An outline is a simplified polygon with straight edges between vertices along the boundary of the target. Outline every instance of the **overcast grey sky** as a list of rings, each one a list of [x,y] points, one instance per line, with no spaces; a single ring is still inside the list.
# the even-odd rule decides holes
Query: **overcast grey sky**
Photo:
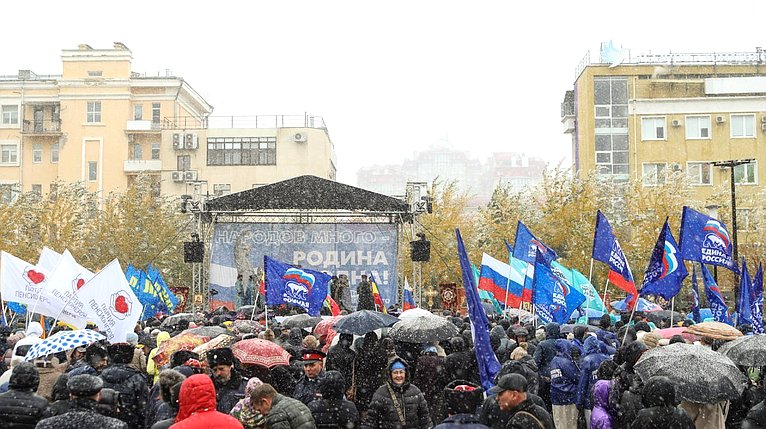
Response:
[[[56,74],[61,72],[60,52],[86,42],[95,48],[109,48],[115,40],[125,43],[133,52],[133,71],[153,73],[167,69],[184,78],[215,107],[214,115],[309,114],[324,116],[338,156],[338,180],[354,185],[359,166],[381,163],[396,163],[445,138],[457,149],[467,150],[481,159],[496,151],[516,151],[541,156],[554,164],[569,159],[569,138],[561,133],[560,105],[565,90],[572,88],[575,68],[589,49],[597,59],[599,43],[610,39],[635,53],[749,51],[766,44],[764,1],[646,1],[638,2],[598,1],[525,2],[505,1],[260,1],[256,2],[94,1],[5,2],[2,6],[4,43],[0,44],[0,74],[13,74],[19,69],[30,69],[40,74]]]

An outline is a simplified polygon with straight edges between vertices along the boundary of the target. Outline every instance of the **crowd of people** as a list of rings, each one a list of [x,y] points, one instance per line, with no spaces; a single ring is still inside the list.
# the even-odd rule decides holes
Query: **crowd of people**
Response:
[[[41,341],[42,327],[37,321],[15,331],[7,327],[0,329],[0,393],[0,428],[118,428],[141,429],[176,428],[255,428],[278,429],[343,428],[475,428],[608,429],[641,428],[766,428],[766,405],[760,368],[741,368],[749,381],[740,399],[705,405],[681,400],[671,379],[657,376],[642,380],[633,367],[646,350],[688,340],[683,337],[662,338],[641,314],[615,322],[606,314],[596,326],[522,323],[515,317],[500,317],[491,321],[490,345],[501,366],[489,390],[484,392],[469,320],[447,312],[440,314],[456,326],[459,334],[449,339],[418,344],[395,341],[384,330],[359,336],[348,334],[314,336],[310,328],[286,328],[270,320],[269,329],[246,333],[231,329],[233,320],[244,315],[226,311],[208,315],[196,323],[182,318],[172,325],[153,318],[139,324],[124,343],[110,344],[98,342],[26,361],[25,356],[33,345]],[[240,362],[229,346],[208,350],[202,355],[191,350],[176,350],[162,367],[157,357],[162,343],[198,324],[226,327],[238,339],[257,337],[278,344],[291,355],[289,364],[268,367]],[[718,343],[702,338],[702,344],[715,349]]]

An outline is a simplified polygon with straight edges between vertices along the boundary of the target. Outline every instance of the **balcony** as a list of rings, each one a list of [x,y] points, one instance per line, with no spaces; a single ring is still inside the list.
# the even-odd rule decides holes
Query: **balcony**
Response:
[[[160,132],[161,127],[159,123],[155,123],[151,121],[145,120],[129,120],[126,124],[125,133],[141,133]]]
[[[124,160],[124,172],[127,173],[154,172],[160,172],[162,168],[161,160]]]
[[[24,120],[23,125],[22,133],[26,135],[42,135],[59,136],[62,134],[61,129],[61,120]]]

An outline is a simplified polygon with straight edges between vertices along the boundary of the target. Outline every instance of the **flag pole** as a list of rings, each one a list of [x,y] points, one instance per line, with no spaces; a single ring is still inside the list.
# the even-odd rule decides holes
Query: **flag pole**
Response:
[[[594,260],[592,257],[590,263],[589,277],[588,279],[590,284],[592,285],[592,277],[594,264]]]
[[[673,327],[673,323],[674,307],[675,296],[673,296],[671,300],[671,308],[670,323],[670,327]]]
[[[628,327],[630,324],[634,315],[636,308],[638,304],[638,297],[636,297],[636,302],[633,306],[630,317],[626,325],[624,326]],[[629,330],[626,327],[626,330],[622,340],[621,345],[625,346],[625,341]],[[627,303],[627,295],[626,297],[626,305]]]
[[[260,294],[256,294],[254,301],[253,307],[254,307],[252,311],[250,320],[253,320],[257,306],[257,302]]]
[[[506,312],[507,307],[509,291],[510,284],[511,266],[509,263],[509,270],[506,285],[505,287],[506,291],[504,301],[503,313],[506,318],[508,318],[507,311]]]
[[[268,306],[266,302],[264,307],[265,309],[265,325],[267,331],[269,329],[268,324]]]
[[[605,283],[603,296],[602,301],[604,304],[605,306],[606,304],[606,297],[609,281],[608,276],[607,279]]]

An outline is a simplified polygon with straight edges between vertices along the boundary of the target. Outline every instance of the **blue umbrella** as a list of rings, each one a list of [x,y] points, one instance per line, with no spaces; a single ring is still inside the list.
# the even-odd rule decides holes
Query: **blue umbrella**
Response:
[[[364,335],[377,329],[391,326],[399,321],[399,319],[384,313],[367,310],[361,310],[352,313],[336,322],[333,330],[338,333],[346,333],[358,335]]]
[[[660,306],[649,301],[643,298],[640,298],[639,297],[635,311],[643,312],[658,311],[663,309]],[[624,299],[619,301],[613,301],[611,304],[613,308],[619,311],[627,311],[627,304]]]
[[[711,319],[714,317],[710,308],[700,308],[700,316],[702,321],[705,321],[705,319]],[[693,312],[690,311],[687,315],[687,319],[693,319]]]
[[[41,357],[70,350],[106,339],[104,335],[95,331],[87,329],[81,330],[61,331],[31,347],[25,357],[26,362]]]

